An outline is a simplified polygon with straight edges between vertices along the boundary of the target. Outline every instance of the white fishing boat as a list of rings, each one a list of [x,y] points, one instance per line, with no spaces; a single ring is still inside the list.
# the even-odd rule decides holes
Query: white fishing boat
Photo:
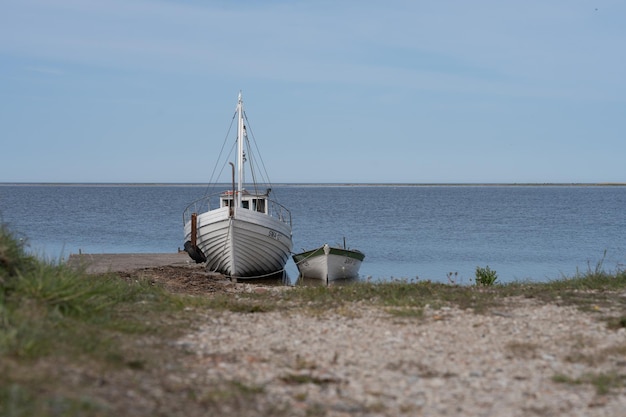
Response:
[[[292,257],[299,271],[302,278],[311,278],[324,280],[328,282],[343,279],[349,279],[358,277],[359,270],[362,262],[365,256],[361,251],[346,248],[344,242],[344,247],[332,247],[327,244],[315,249],[295,254]]]
[[[191,203],[185,210],[183,214],[185,240],[184,249],[196,263],[205,262],[208,270],[236,279],[262,278],[282,272],[291,252],[292,246],[292,234],[291,215],[289,210],[270,197],[271,185],[268,178],[260,185],[256,180],[264,176],[256,171],[265,168],[258,152],[253,152],[258,146],[252,148],[248,137],[249,123],[244,111],[241,93],[239,95],[235,116],[237,121],[236,164],[230,161],[232,189],[209,194]],[[250,174],[252,182],[246,183],[245,174]],[[227,156],[222,167],[223,172],[229,157]],[[222,156],[220,155],[216,169]]]

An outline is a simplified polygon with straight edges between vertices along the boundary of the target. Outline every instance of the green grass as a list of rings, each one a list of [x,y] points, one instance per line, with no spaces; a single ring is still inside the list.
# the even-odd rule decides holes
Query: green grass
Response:
[[[63,266],[40,263],[25,270],[17,269],[14,274],[3,276],[2,301],[0,305],[0,354],[28,358],[36,358],[63,347],[68,355],[87,353],[96,354],[108,346],[107,331],[127,333],[145,333],[151,329],[139,318],[155,310],[168,309],[175,311],[183,305],[178,300],[146,282],[125,282],[114,276],[88,276]]]
[[[62,394],[58,394],[55,380],[75,367],[86,367],[97,372],[105,369],[140,371],[155,364],[160,360],[148,349],[138,349],[132,345],[137,341],[156,335],[166,337],[182,330],[176,326],[167,324],[167,320],[177,323],[185,321],[177,317],[185,305],[180,297],[169,294],[149,282],[138,280],[127,282],[114,275],[87,275],[58,264],[38,260],[26,254],[22,245],[5,227],[0,227],[0,416],[51,415],[103,415],[100,403],[68,391]]]

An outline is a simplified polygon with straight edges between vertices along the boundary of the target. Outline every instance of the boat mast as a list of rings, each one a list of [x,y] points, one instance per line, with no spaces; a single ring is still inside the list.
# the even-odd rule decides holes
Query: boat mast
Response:
[[[241,197],[244,172],[244,159],[243,155],[244,143],[244,122],[243,107],[242,94],[240,90],[238,98],[237,110],[238,114],[237,147],[237,166],[238,170],[237,175],[237,188],[233,202],[238,209],[241,205]]]

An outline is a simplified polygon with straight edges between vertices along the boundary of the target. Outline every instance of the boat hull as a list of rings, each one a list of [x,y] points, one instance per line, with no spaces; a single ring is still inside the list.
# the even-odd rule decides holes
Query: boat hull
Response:
[[[196,246],[206,258],[206,266],[209,270],[221,273],[229,277],[245,279],[266,277],[283,271],[292,249],[291,229],[288,224],[262,213],[243,209],[237,210],[231,217],[229,207],[224,207],[205,212],[197,215],[197,229]],[[192,224],[189,220],[185,225],[185,240],[190,242],[192,234]]]
[[[317,249],[293,255],[293,259],[297,266],[302,278],[309,278],[325,280],[326,282],[344,279],[349,279],[358,277],[360,267],[364,258],[364,254],[358,251],[331,247],[325,245]]]

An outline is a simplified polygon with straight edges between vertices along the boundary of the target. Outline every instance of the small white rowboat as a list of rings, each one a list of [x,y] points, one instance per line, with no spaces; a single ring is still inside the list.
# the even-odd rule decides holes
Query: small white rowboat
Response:
[[[292,255],[292,257],[300,273],[301,277],[306,278],[312,278],[324,280],[328,282],[341,279],[346,279],[358,277],[360,267],[365,255],[361,252],[357,250],[329,246],[325,244],[319,248]]]

